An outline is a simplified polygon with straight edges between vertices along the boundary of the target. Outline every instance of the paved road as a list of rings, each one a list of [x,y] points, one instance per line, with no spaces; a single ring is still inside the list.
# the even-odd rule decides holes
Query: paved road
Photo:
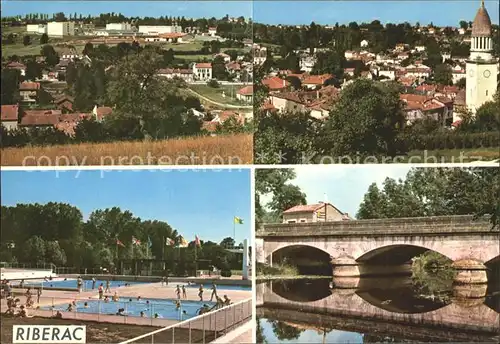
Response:
[[[212,100],[200,94],[189,88],[188,89],[189,91],[198,97],[210,103],[224,108],[233,109],[245,109],[249,110],[253,109],[253,106],[249,106],[235,105],[220,103]]]

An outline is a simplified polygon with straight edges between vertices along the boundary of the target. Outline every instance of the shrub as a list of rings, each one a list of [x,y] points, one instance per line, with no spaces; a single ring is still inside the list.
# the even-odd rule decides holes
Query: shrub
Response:
[[[222,270],[221,273],[221,277],[231,277],[232,275],[232,274],[231,270]]]

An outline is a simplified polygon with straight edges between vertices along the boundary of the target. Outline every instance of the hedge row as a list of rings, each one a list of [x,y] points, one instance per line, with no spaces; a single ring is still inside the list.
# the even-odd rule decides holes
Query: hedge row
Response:
[[[409,150],[430,150],[453,149],[487,148],[500,147],[500,136],[498,132],[470,133],[463,133],[451,131],[447,133],[443,133],[426,135],[410,135],[402,136],[401,139],[402,144]]]

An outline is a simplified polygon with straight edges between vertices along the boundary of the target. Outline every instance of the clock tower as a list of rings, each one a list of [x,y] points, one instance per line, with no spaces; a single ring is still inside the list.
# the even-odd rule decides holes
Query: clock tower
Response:
[[[493,101],[493,96],[497,90],[497,83],[498,67],[496,59],[492,56],[493,47],[491,21],[483,0],[473,22],[472,27],[470,56],[466,63],[466,104],[468,109],[474,113],[483,104],[488,101]]]

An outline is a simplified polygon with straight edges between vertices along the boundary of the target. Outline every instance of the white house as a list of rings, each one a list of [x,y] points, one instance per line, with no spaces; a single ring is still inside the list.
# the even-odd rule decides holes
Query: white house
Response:
[[[253,85],[249,85],[242,88],[237,92],[236,97],[237,99],[248,103],[252,103],[253,95]]]
[[[74,22],[49,22],[47,25],[47,33],[49,37],[56,37],[71,36],[75,35],[75,27]]]
[[[360,43],[360,47],[365,48],[363,47],[368,47],[369,43],[367,40],[362,40]]]
[[[194,64],[193,65],[193,71],[194,79],[198,80],[207,81],[212,79],[212,64],[210,63],[196,63]]]
[[[216,36],[217,32],[217,28],[215,27],[209,27],[208,30],[208,34],[211,36]]]
[[[455,84],[460,80],[464,78],[466,78],[466,73],[465,69],[460,66],[461,65],[456,65],[456,66],[452,68],[452,80],[453,84]]]

